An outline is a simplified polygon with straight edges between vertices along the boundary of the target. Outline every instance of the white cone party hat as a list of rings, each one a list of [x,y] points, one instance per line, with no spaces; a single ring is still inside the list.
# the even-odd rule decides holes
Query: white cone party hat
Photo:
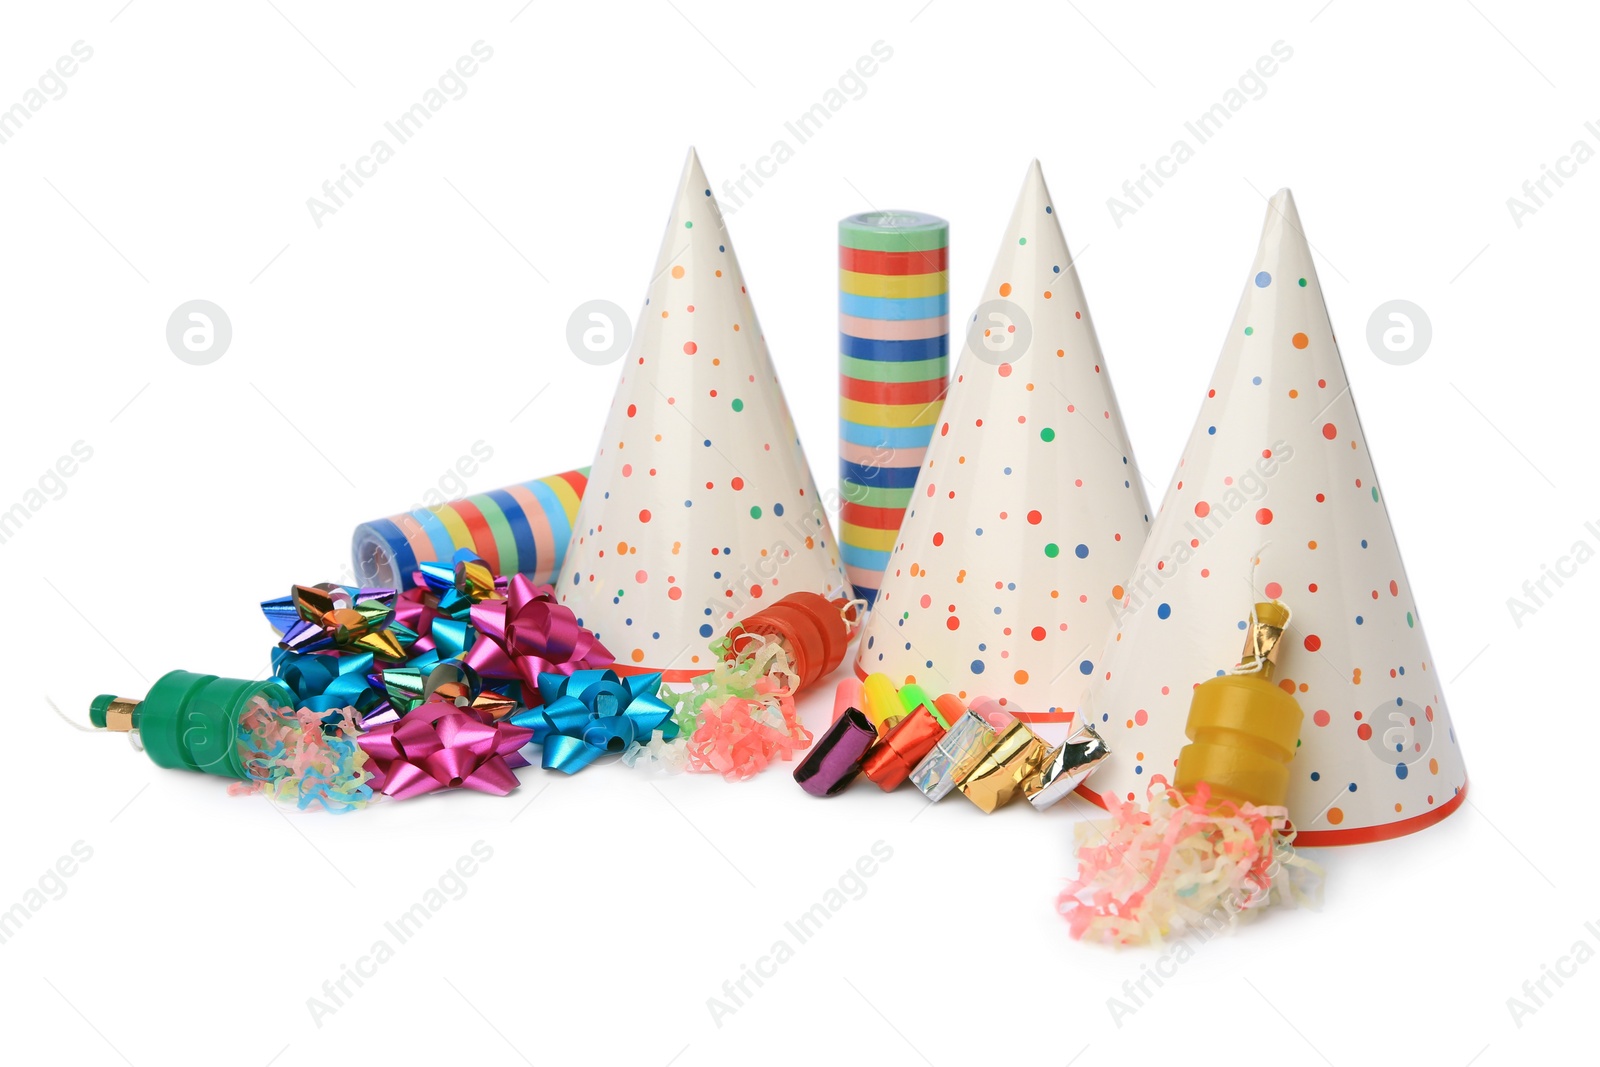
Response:
[[[1296,697],[1305,715],[1290,771],[1289,814],[1302,846],[1345,844],[1399,837],[1437,821],[1459,806],[1466,792],[1465,769],[1365,440],[1292,194],[1283,189],[1270,202],[1257,256],[1201,410],[1121,607],[1117,628],[1086,699],[1087,718],[1101,731],[1113,755],[1082,790],[1092,796],[1143,801],[1152,775],[1173,776],[1194,686],[1237,663],[1253,602],[1280,598],[1293,613],[1274,679]]]
[[[558,587],[559,598],[615,653],[619,672],[661,670],[669,681],[687,679],[712,667],[706,644],[731,624],[795,590],[838,595],[847,587],[837,548],[774,369],[733,246],[697,156],[691,148],[635,337],[632,341],[574,527],[575,532]]]
[[[1069,721],[1098,662],[1116,602],[1145,541],[1149,508],[1077,274],[1037,161],[1030,167],[958,365],[858,652],[857,673],[885,672],[898,684],[914,679],[930,692],[1007,697],[1026,711],[1018,717],[1033,722]]]

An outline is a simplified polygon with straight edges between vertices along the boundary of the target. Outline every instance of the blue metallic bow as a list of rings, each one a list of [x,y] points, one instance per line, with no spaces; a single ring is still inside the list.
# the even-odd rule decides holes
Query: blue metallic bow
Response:
[[[533,729],[532,743],[543,746],[542,767],[573,774],[608,752],[619,753],[633,742],[646,743],[657,729],[669,740],[679,733],[670,707],[659,698],[660,672],[620,677],[613,670],[589,669],[568,675],[551,672],[541,673],[536,681],[544,706],[515,713],[510,722]]]
[[[326,653],[302,653],[276,646],[271,653],[272,674],[292,691],[297,700],[297,706],[316,711],[328,725],[336,722],[342,708],[353,707],[363,719],[381,711],[387,706],[383,689],[378,686],[373,652],[338,655]]]

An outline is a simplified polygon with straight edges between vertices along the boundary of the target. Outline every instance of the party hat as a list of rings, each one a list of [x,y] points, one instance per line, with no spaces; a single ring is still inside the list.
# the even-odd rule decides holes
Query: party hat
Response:
[[[857,673],[885,672],[897,683],[916,681],[929,691],[1006,696],[1033,710],[1024,717],[1033,723],[1068,720],[1099,660],[1115,602],[1144,542],[1149,510],[1077,274],[1037,161],[1029,169],[978,311],[968,325],[966,343],[858,651]]]
[[[662,670],[667,680],[684,680],[713,666],[706,642],[737,620],[796,590],[837,595],[847,587],[837,548],[772,363],[727,230],[697,156],[691,148],[645,303],[590,473],[558,589],[560,598],[617,654],[617,671]]]
[[[1270,203],[1256,259],[1201,410],[1135,572],[1120,599],[1116,631],[1084,705],[1114,754],[1085,790],[1095,797],[1143,800],[1153,774],[1172,779],[1194,686],[1234,665],[1253,602],[1280,599],[1293,613],[1275,680],[1297,698],[1306,715],[1290,770],[1288,813],[1303,846],[1354,843],[1405,835],[1441,819],[1461,803],[1467,786],[1464,765],[1376,477],[1292,194],[1285,188]]]

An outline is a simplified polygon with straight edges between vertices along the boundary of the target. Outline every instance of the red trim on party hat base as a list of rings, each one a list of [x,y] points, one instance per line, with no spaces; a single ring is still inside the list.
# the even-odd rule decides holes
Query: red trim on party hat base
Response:
[[[1049,723],[1071,723],[1075,717],[1075,712],[1060,709],[1043,712],[1013,712],[1013,718],[1021,722],[1030,724]]]
[[[702,667],[683,669],[658,669],[646,666],[613,663],[607,668],[622,676],[631,676],[654,673],[660,673],[662,682],[677,683],[690,681],[711,672],[717,664],[713,661]]]
[[[1395,822],[1337,830],[1296,830],[1294,841],[1295,847],[1328,847],[1370,843],[1403,837],[1436,824],[1458,809],[1465,799],[1469,782],[1465,778],[1454,796],[1443,804],[1415,816]],[[1109,805],[1103,797],[1092,790],[1086,782],[1079,785],[1075,792],[1103,809],[1109,810]]]

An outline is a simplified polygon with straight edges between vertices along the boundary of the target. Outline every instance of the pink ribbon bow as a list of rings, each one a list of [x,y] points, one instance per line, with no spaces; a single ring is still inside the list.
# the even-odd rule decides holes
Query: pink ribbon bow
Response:
[[[511,578],[506,599],[484,600],[471,606],[470,622],[481,638],[467,650],[463,660],[485,678],[520,679],[529,707],[537,700],[539,673],[558,673],[568,676],[579,670],[604,668],[615,662],[615,657],[591,632],[580,625],[572,611],[557,602],[550,587],[535,585],[526,575],[518,574]]]
[[[504,722],[496,722],[486,714],[470,707],[460,707],[438,693],[394,722],[375,727],[359,738],[360,747],[370,756],[375,770],[372,788],[400,800],[458,787],[504,796],[517,787],[518,781],[511,768],[527,764],[517,751],[531,739],[533,731]]]

